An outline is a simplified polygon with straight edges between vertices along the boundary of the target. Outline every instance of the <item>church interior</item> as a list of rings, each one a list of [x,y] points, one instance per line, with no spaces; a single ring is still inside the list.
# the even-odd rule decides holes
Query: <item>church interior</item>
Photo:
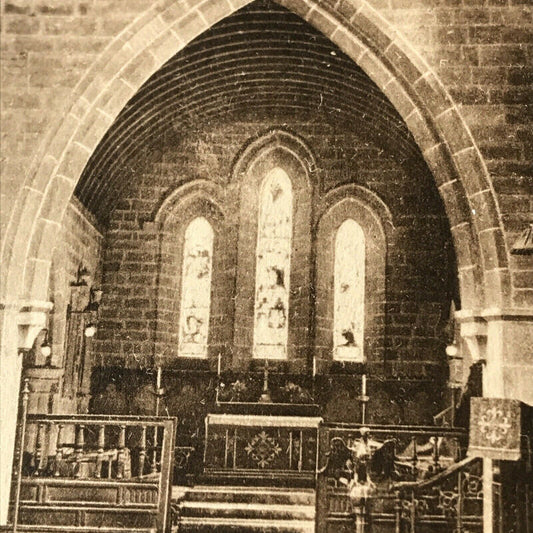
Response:
[[[518,110],[531,94],[531,80],[523,72],[522,99],[512,103],[517,151],[513,165],[505,167],[494,146],[485,147],[480,130],[496,107],[494,94],[476,118],[457,86],[448,90],[435,74],[413,73],[425,60],[407,54],[390,34],[358,22],[360,16],[386,21],[394,35],[394,1],[310,1],[189,2],[131,2],[126,11],[136,3],[151,11],[134,19],[108,46],[72,91],[75,104],[51,132],[41,152],[35,125],[32,184],[20,190],[5,228],[2,323],[2,449],[15,450],[3,457],[1,491],[8,493],[0,517],[1,531],[166,532],[239,531],[397,533],[528,533],[533,531],[532,417],[533,337],[533,185],[530,169],[531,117],[519,123]],[[41,21],[37,32],[44,48],[49,26],[65,17],[88,36],[106,22],[82,30],[82,21],[99,3],[68,2],[50,12],[17,0],[2,6],[7,23]],[[128,64],[133,45],[150,49]],[[54,89],[69,76],[62,65]],[[510,9],[498,8],[505,29]],[[2,27],[7,50],[14,42]],[[423,50],[420,34],[412,42]],[[455,68],[465,70],[463,55]]]

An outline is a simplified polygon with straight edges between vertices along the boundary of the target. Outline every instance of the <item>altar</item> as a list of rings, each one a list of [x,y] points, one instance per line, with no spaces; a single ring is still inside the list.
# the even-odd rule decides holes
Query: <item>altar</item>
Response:
[[[319,428],[323,421],[321,417],[230,414],[208,414],[205,421],[205,440],[204,473],[215,477],[238,477],[242,479],[266,479],[313,481],[316,475],[318,455],[318,438]]]

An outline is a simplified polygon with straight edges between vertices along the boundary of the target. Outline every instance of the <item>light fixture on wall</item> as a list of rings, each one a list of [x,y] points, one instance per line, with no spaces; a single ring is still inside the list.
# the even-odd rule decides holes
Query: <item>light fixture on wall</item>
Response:
[[[529,227],[524,230],[514,244],[510,252],[515,255],[524,255],[533,254],[533,224],[529,224]]]
[[[464,379],[464,365],[463,356],[459,352],[458,346],[454,343],[447,345],[445,351],[448,359],[449,371],[449,385],[452,389],[462,387]]]
[[[46,329],[44,329],[45,335],[42,343],[40,347],[41,353],[43,357],[47,360],[51,355],[52,350],[50,345],[49,342],[49,337],[48,335],[49,331],[46,327]]]
[[[84,333],[85,337],[88,338],[93,338],[97,331],[97,328],[95,324],[93,323],[88,323],[85,328]]]
[[[458,349],[456,345],[457,344],[451,344],[447,346],[446,347],[446,355],[451,358],[456,358],[458,353]]]

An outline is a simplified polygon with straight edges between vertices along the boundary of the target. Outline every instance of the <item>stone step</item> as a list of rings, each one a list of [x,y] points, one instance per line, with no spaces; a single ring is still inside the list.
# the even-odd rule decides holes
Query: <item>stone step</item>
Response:
[[[184,501],[180,506],[182,517],[228,518],[239,518],[269,520],[314,520],[315,516],[315,507],[312,505],[288,505],[256,503],[212,502]]]
[[[172,500],[176,501],[217,502],[266,504],[287,505],[315,505],[315,492],[311,489],[295,489],[264,487],[215,486],[207,486],[183,487],[174,486],[172,492]]]
[[[226,518],[217,518],[185,517],[180,522],[179,526],[172,530],[173,533],[202,533],[315,533],[315,524],[313,520],[262,520],[248,519]]]
[[[17,532],[38,533],[156,533],[156,528],[118,528],[71,526],[73,527],[66,526],[38,525],[17,524]]]
[[[255,487],[245,486],[202,485],[193,487],[173,487],[172,498],[179,507],[179,533],[315,533],[315,491],[308,489],[293,489],[274,487]]]

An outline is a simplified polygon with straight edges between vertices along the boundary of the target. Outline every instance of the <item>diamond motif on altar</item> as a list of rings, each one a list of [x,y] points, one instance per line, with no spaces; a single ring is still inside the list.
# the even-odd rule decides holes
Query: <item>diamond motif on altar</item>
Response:
[[[262,431],[255,435],[249,443],[248,442],[245,450],[249,456],[255,461],[256,461],[259,467],[264,468],[270,465],[282,450],[276,440],[268,435],[265,431]]]

